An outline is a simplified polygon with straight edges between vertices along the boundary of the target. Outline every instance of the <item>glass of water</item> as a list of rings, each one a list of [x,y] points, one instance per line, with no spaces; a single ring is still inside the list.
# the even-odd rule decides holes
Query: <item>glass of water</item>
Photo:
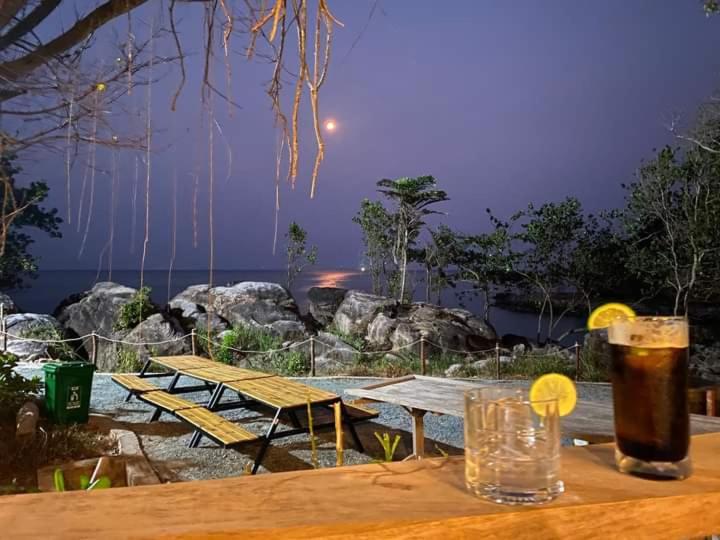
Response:
[[[465,392],[464,436],[465,440],[465,477],[468,490],[478,496],[497,503],[518,505],[543,503],[552,500],[565,490],[560,477],[560,428],[557,399],[531,401],[526,390],[499,388],[478,388]]]

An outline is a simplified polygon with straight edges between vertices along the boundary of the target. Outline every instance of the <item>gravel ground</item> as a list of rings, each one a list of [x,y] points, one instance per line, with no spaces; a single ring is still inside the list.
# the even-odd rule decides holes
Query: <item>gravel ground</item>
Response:
[[[187,425],[166,414],[157,422],[150,424],[146,423],[153,408],[135,399],[124,403],[126,392],[112,382],[109,374],[95,374],[90,411],[106,415],[138,434],[145,452],[162,479],[172,481],[217,478],[240,475],[253,460],[258,448],[257,444],[242,445],[239,450],[224,450],[204,438],[199,448],[186,448],[192,432]],[[377,419],[356,425],[366,453],[362,454],[351,448],[351,441],[346,439],[345,464],[367,463],[381,457],[382,449],[372,433],[400,434],[401,440],[395,455],[400,460],[411,452],[412,446],[410,434],[411,424],[409,414],[400,407],[384,404],[372,405],[381,413]],[[311,451],[307,433],[274,441],[267,453],[260,471],[285,471],[311,468]],[[463,442],[462,419],[428,414],[425,419],[426,446],[428,454],[444,452],[452,454],[462,453]],[[365,386],[380,380],[373,378],[302,378],[296,380],[343,395],[346,389]],[[256,411],[224,411],[223,416],[237,421],[252,432],[262,433],[267,430],[271,418]],[[318,458],[320,467],[335,466],[334,430],[318,433]],[[609,402],[611,398],[610,385],[582,383],[578,385],[579,398],[593,401]],[[42,371],[35,366],[18,369],[25,376],[42,375]],[[188,400],[207,401],[208,393],[184,394]],[[527,386],[524,382],[491,383]],[[181,379],[180,384],[193,383]],[[316,424],[324,418],[314,418]]]

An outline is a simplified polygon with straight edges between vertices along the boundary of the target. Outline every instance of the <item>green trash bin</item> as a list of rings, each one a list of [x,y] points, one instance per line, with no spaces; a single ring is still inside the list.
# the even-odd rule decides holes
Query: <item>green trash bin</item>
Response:
[[[93,375],[95,368],[94,364],[72,361],[74,362],[54,362],[44,364],[43,369],[45,376],[45,404],[48,417],[57,424],[87,423],[89,415],[89,408]]]

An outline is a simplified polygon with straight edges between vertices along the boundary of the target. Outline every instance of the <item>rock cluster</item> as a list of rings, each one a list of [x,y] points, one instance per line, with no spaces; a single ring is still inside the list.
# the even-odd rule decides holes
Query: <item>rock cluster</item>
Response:
[[[178,355],[190,352],[190,340],[185,337],[192,331],[207,336],[208,328],[218,341],[232,326],[250,326],[272,334],[297,350],[309,352],[308,338],[313,334],[317,374],[346,373],[358,362],[359,354],[389,354],[385,357],[391,361],[402,353],[419,354],[419,340],[424,339],[427,354],[447,352],[459,355],[473,353],[475,361],[469,366],[479,369],[494,366],[496,345],[501,346],[500,362],[509,362],[530,352],[532,345],[525,337],[509,334],[499,337],[491,326],[469,311],[421,303],[399,304],[396,300],[359,291],[325,287],[311,288],[308,293],[309,315],[303,316],[290,292],[279,284],[260,282],[240,282],[229,286],[214,287],[204,284],[190,286],[171,299],[166,307],[154,306],[154,313],[132,329],[118,329],[119,311],[137,295],[136,289],[110,282],[102,282],[85,292],[67,297],[52,314],[18,313],[12,298],[0,291],[0,302],[4,304],[8,336],[6,349],[24,361],[41,361],[64,353],[51,342],[57,337],[76,338],[96,333],[95,345],[97,368],[102,371],[115,371],[122,356],[129,351],[141,362],[149,355]],[[720,381],[720,354],[717,347],[698,344],[692,347],[691,372],[706,379]],[[583,345],[584,355],[591,355],[594,364],[602,370],[609,370],[610,354],[606,332],[596,331],[586,335]],[[89,358],[93,349],[92,338],[87,337],[71,344],[78,356]],[[532,352],[562,356],[574,363],[574,353],[553,344]],[[467,367],[466,363],[449,366],[446,376],[461,376]],[[477,354],[489,350],[485,357]],[[258,357],[257,362],[263,362],[265,357]]]

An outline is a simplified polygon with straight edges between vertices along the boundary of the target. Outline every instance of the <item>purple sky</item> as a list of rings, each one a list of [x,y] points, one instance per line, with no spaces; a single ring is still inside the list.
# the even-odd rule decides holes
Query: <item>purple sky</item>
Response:
[[[497,2],[471,0],[448,3],[437,0],[381,1],[354,50],[348,52],[365,25],[374,0],[331,2],[345,28],[337,30],[331,69],[321,98],[322,116],[337,119],[340,129],[327,140],[326,159],[322,167],[317,198],[309,200],[309,176],[314,149],[308,108],[304,109],[301,172],[295,192],[282,182],[280,231],[293,219],[308,230],[310,240],[319,246],[319,264],[324,267],[358,267],[362,251],[358,227],[350,221],[363,197],[374,197],[375,183],[379,178],[433,174],[451,198],[444,223],[467,232],[487,229],[486,206],[502,217],[528,204],[577,196],[589,210],[618,206],[622,199],[621,182],[628,182],[642,159],[651,156],[652,149],[671,141],[665,125],[675,112],[690,122],[697,106],[720,85],[720,18],[706,19],[699,1],[672,2],[611,0],[589,3],[574,0]],[[215,134],[215,268],[282,268],[282,251],[272,256],[275,138],[272,117],[262,84],[271,76],[268,64],[248,64],[237,55],[233,60],[233,98],[244,107],[229,118],[227,104],[216,102],[215,115],[232,150],[233,164],[228,182],[225,143]],[[170,257],[173,170],[177,167],[179,188],[176,268],[198,269],[208,267],[207,128],[200,125],[199,87],[202,59],[199,53],[188,59],[189,78],[177,113],[169,112],[170,96],[177,83],[177,70],[153,86],[153,120],[156,131],[151,175],[150,240],[146,268],[167,268]],[[77,257],[82,234],[66,226],[63,240],[40,240],[36,246],[43,268],[97,268],[99,252],[108,240],[109,176],[98,175],[94,215],[84,256]],[[144,213],[144,200],[139,196],[135,253],[130,252],[131,197],[134,156],[121,155],[120,191],[112,268],[138,268]],[[25,166],[26,171],[46,179],[54,190],[51,202],[65,212],[63,162],[52,157]],[[188,49],[200,52],[201,7],[178,3],[183,22],[179,26]],[[199,248],[192,248],[192,169],[199,165],[201,173]],[[79,202],[82,167],[76,167],[73,177],[73,205]],[[136,15],[148,21],[157,6]],[[135,99],[144,108],[145,95],[138,91]],[[124,20],[108,31],[124,32]],[[223,73],[218,73],[218,86],[224,88]],[[107,152],[98,159],[109,164]]]

